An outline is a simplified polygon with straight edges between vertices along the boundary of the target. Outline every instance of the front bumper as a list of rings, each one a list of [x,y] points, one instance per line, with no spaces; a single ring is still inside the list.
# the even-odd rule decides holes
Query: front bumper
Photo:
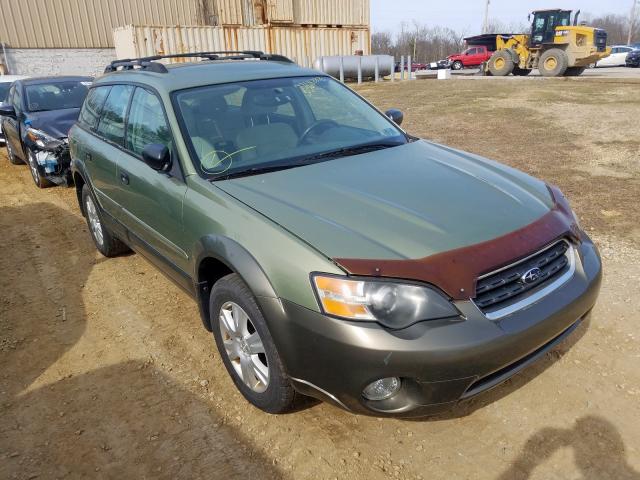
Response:
[[[303,393],[323,399],[355,412],[378,415],[417,416],[434,414],[449,408],[459,401],[488,390],[523,369],[570,334],[594,305],[598,294],[601,280],[601,263],[597,250],[590,240],[586,240],[577,247],[579,259],[573,277],[560,287],[529,307],[497,320],[488,320],[471,300],[455,302],[465,318],[423,322],[399,331],[391,331],[373,323],[351,322],[328,317],[290,302],[261,298],[260,302],[284,365],[296,388]],[[367,384],[380,378],[395,376],[402,378],[402,387],[396,395],[387,400],[370,402],[360,394]]]
[[[41,175],[53,183],[59,185],[64,185],[68,186],[72,184],[72,179],[70,170],[71,164],[69,149],[66,146],[55,151],[48,151],[42,150],[32,151]]]
[[[436,62],[431,62],[429,65],[429,69],[434,70],[443,69],[447,69],[451,68],[452,62],[452,61],[448,59],[443,59],[445,60],[440,60]]]

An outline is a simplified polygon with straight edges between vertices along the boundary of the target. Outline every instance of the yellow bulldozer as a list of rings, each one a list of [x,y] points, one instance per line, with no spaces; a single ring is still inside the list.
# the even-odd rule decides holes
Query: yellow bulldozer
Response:
[[[607,33],[601,29],[578,24],[579,10],[572,18],[572,10],[553,9],[555,10],[540,10],[532,12],[533,18],[530,34],[506,34],[484,35],[475,38],[477,44],[491,45],[495,50],[486,65],[487,73],[496,76],[505,76],[511,74],[519,76],[526,76],[534,69],[538,69],[541,75],[548,77],[571,76],[581,75],[588,66],[609,55],[611,51],[607,46]]]

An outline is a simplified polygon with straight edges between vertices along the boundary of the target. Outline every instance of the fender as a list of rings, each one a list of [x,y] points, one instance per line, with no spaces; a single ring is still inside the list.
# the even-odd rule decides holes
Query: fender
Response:
[[[199,268],[203,261],[208,258],[218,260],[240,276],[260,303],[261,298],[277,299],[278,297],[271,283],[263,269],[253,255],[236,241],[224,236],[211,234],[203,237],[194,245],[193,254],[194,261],[192,274],[195,284],[195,290],[201,318],[206,329],[211,331],[209,305],[209,286],[206,281],[199,280]]]
[[[97,198],[93,189],[91,182],[89,181],[90,177],[86,171],[84,163],[77,160],[71,158],[71,171],[76,188],[76,192],[79,206],[81,212],[83,216],[85,216],[84,207],[82,203],[82,192],[77,187],[78,183],[75,179],[76,175],[80,176],[82,179],[84,184],[88,185],[94,195],[94,198]]]

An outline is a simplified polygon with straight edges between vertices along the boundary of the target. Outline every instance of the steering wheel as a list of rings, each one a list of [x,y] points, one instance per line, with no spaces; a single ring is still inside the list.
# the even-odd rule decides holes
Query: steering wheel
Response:
[[[324,126],[324,130],[333,127],[337,127],[340,125],[333,120],[327,119],[322,119],[315,122],[306,129],[301,136],[298,142],[299,145],[305,144],[310,134],[317,129]]]

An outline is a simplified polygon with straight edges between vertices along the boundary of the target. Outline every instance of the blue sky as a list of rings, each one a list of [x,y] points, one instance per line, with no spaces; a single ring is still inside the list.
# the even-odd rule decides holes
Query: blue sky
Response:
[[[411,22],[415,19],[421,23],[431,26],[437,25],[450,27],[471,34],[478,33],[481,28],[484,12],[485,0],[371,0],[371,19],[373,31],[397,31],[402,21]],[[525,23],[528,12],[535,9],[551,8],[580,9],[593,15],[608,13],[628,14],[633,0],[529,0],[525,1],[517,0],[491,0],[489,16],[506,24],[519,23]]]

